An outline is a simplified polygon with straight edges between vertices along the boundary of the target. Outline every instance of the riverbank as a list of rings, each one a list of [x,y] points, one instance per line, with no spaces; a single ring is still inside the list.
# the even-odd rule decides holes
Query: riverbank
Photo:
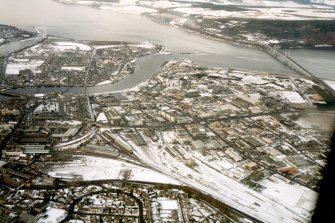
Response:
[[[35,45],[43,41],[47,38],[47,33],[42,33],[37,29],[35,29],[37,36],[32,38],[19,40],[17,41],[10,42],[1,46],[0,47],[0,55],[7,57],[9,54],[22,50],[26,49]]]
[[[322,80],[295,61],[286,54],[282,53],[279,49],[273,47],[267,43],[261,43],[254,41],[249,41],[235,38],[234,40],[230,37],[215,33],[206,32],[205,30],[200,27],[198,27],[202,29],[191,28],[190,26],[178,26],[178,28],[181,28],[187,32],[196,33],[194,34],[200,35],[206,38],[210,38],[214,40],[214,41],[218,41],[234,45],[245,47],[254,48],[266,53],[281,63],[288,67],[302,76],[310,79],[323,86],[331,95],[335,96],[335,92],[333,88],[327,84],[328,83]],[[149,18],[162,24],[167,24],[167,23],[155,19],[155,17],[147,16]],[[335,49],[334,47],[329,49]]]
[[[32,3],[22,3],[20,7],[8,0],[4,4],[5,11],[0,9],[3,19],[3,23],[14,25],[26,29],[36,24],[47,29],[48,33],[57,36],[62,36],[73,39],[82,40],[87,40],[118,41],[118,40],[139,42],[144,41],[150,41],[165,46],[167,51],[179,53],[190,53],[195,52],[203,54],[203,56],[192,57],[197,63],[215,67],[223,67],[247,69],[269,72],[292,74],[292,71],[269,56],[255,49],[230,45],[192,34],[187,33],[180,29],[164,26],[152,21],[144,16],[124,14],[81,5],[66,5],[50,1],[32,0]],[[335,64],[330,64],[327,66],[321,63],[331,57],[329,55],[325,56],[321,50],[316,59],[313,53],[308,50],[304,50],[305,54],[299,54],[293,59],[298,60],[311,59],[306,63],[302,63],[302,66],[311,65],[310,71],[323,78],[332,79]],[[45,10],[40,10],[38,19],[35,14],[33,5],[38,5]],[[83,19],[82,14],[91,19]],[[46,12],[53,12],[53,16]],[[14,18],[21,18],[19,21]],[[291,51],[292,56],[295,52]],[[334,52],[331,56],[335,57]]]

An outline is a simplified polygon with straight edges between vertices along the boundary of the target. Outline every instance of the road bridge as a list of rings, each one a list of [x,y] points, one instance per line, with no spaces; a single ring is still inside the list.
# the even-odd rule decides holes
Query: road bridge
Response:
[[[271,56],[287,66],[301,75],[310,79],[320,86],[323,91],[327,92],[333,97],[335,102],[335,90],[328,85],[327,83],[304,68],[297,62],[291,58],[287,55],[277,49],[272,47],[268,45],[256,43],[252,43],[252,45],[261,50],[265,52]]]

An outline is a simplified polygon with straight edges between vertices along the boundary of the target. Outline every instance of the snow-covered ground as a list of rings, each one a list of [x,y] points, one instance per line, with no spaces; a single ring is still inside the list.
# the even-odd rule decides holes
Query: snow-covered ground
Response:
[[[80,67],[68,66],[64,66],[60,69],[65,70],[70,70],[71,71],[72,70],[77,71],[81,71],[85,70],[85,67]]]
[[[29,59],[25,59],[19,60],[21,59],[10,58],[6,68],[5,74],[8,75],[18,75],[20,71],[28,69],[32,70],[33,73],[38,73],[42,72],[37,68],[40,66],[44,63],[44,60],[38,60],[34,59],[30,60]]]
[[[54,43],[57,44],[52,46],[52,47],[57,50],[63,51],[68,50],[74,50],[78,49],[84,51],[90,51],[91,49],[91,47],[85,44],[73,42],[69,42],[61,41],[63,42],[58,42]]]
[[[316,203],[317,197],[317,193],[305,187],[297,185],[291,185],[281,180],[278,176],[274,175],[267,179],[265,179],[259,182],[259,184],[266,188],[261,192],[261,193],[287,206],[300,212],[309,211],[314,209]]]
[[[37,107],[34,111],[34,113],[51,112],[59,112],[59,104],[55,102],[47,102],[44,104],[42,104]]]
[[[104,112],[100,112],[102,113],[99,113],[96,119],[97,122],[107,123],[108,121],[108,120]]]
[[[92,1],[72,0],[58,0],[58,1],[66,3],[78,4],[83,5],[95,5],[95,6],[99,5],[101,9],[108,10],[120,13],[133,14],[154,13],[158,11],[153,8],[149,7],[146,7],[147,4],[143,4],[143,6],[141,6],[137,5],[138,0],[123,0],[112,2],[105,0],[107,1]]]
[[[90,140],[96,133],[96,129],[94,128],[92,128],[91,131],[82,136],[78,138],[73,139],[70,141],[65,142],[56,144],[54,147],[55,148],[57,148],[61,150],[64,149],[73,149],[77,148],[82,144]]]
[[[139,1],[139,4],[145,6],[147,6],[155,8],[167,8],[184,7],[188,7],[192,5],[189,3],[185,3],[169,1],[163,1],[165,0],[159,1],[159,0],[157,1]]]
[[[179,8],[177,8],[172,11],[174,11],[183,13],[188,14],[194,14],[208,16],[225,17],[231,17],[236,14],[238,14],[238,12],[221,10],[213,10],[201,8],[183,7]]]
[[[101,49],[112,48],[116,48],[124,45],[105,45],[99,46],[101,45],[97,46],[92,46],[96,49]]]
[[[99,86],[100,85],[104,85],[112,83],[112,81],[110,80],[105,80],[107,81],[103,81],[97,84]]]
[[[311,0],[310,4],[303,3],[299,3],[295,1],[285,0],[232,0],[218,0],[214,2],[210,0],[183,0],[183,2],[199,2],[203,3],[212,2],[213,4],[222,5],[227,5],[248,6],[258,6],[265,7],[263,6],[274,7],[285,7],[306,8],[311,8],[309,7],[318,8],[323,8],[328,7],[335,6],[335,1],[333,0]]]
[[[45,122],[50,123],[59,124],[63,124],[67,125],[66,124],[74,126],[80,125],[83,123],[80,121],[75,120],[69,121],[58,121],[48,120]]]
[[[127,170],[131,170],[131,175],[130,180],[139,181],[156,182],[161,183],[180,184],[178,181],[155,171],[142,167],[137,166],[123,161],[108,159],[104,158],[92,157],[80,156],[80,160],[70,165],[55,167],[50,171],[49,170],[49,175],[57,177],[57,173],[68,174],[81,175],[84,180],[91,180],[114,179],[122,179],[122,171]]]
[[[208,165],[208,161],[199,153],[189,152],[183,151],[189,157],[193,157],[197,165],[194,169],[187,167],[184,163],[165,152],[164,146],[168,145],[175,136],[173,131],[164,131],[163,136],[164,140],[158,142],[159,146],[155,143],[150,143],[145,147],[138,147],[131,141],[127,141],[133,149],[134,153],[142,163],[146,164],[157,171],[152,170],[122,161],[102,158],[82,156],[76,156],[80,158],[72,163],[53,167],[49,172],[50,175],[55,177],[66,176],[80,176],[85,180],[116,179],[121,179],[125,170],[131,170],[131,180],[178,184],[182,183],[191,186],[200,191],[210,194],[214,197],[241,211],[265,222],[308,222],[315,203],[316,193],[307,188],[297,185],[292,185],[276,176],[266,179],[260,182],[266,188],[260,193],[248,188],[231,177],[224,174],[213,168],[213,167],[221,166],[222,171],[232,172],[239,174],[237,169],[230,161],[218,162],[213,165]],[[174,206],[173,202],[166,203],[164,200],[163,205],[170,206]]]
[[[232,18],[240,18],[267,19],[290,20],[299,20],[322,19],[335,19],[335,10],[331,9],[326,9],[322,10],[313,8],[309,8],[305,7],[301,8],[281,7],[282,8],[273,7],[275,8],[270,7],[248,8],[244,11],[234,11],[218,10],[214,10],[203,8],[184,7],[176,8],[175,7],[174,11],[183,13],[188,14],[194,14],[199,15],[220,17],[227,18],[227,17]]]
[[[100,6],[101,9],[109,10],[111,11],[124,13],[129,14],[138,14],[149,13],[153,13],[157,12],[157,10],[150,8],[143,7],[134,5],[114,5],[112,6]]]
[[[42,216],[45,216],[41,218],[36,222],[39,223],[57,223],[62,221],[66,216],[67,215],[65,210],[56,208],[48,208],[44,215]]]
[[[96,4],[99,2],[97,1],[87,1],[81,0],[76,2],[78,3],[76,4],[89,5]]]
[[[263,6],[272,7],[278,7],[297,8],[324,8],[328,6],[316,4],[307,4],[299,3],[292,1],[288,1],[272,0],[274,1],[266,0],[260,0],[256,1],[254,0],[250,0],[232,1],[218,0],[218,3],[216,4],[230,5],[234,5],[253,6],[260,6],[265,7]],[[312,3],[319,3],[317,2],[312,0]],[[327,0],[325,2],[327,5]],[[320,4],[322,0],[319,2]],[[328,2],[332,2],[330,1],[328,1]]]
[[[149,42],[143,42],[143,43],[131,45],[130,46],[134,47],[145,48],[150,49],[155,47],[155,45]]]
[[[253,190],[238,182],[234,179],[218,172],[214,169],[207,165],[205,160],[201,160],[201,157],[194,157],[198,166],[194,169],[189,168],[182,162],[174,158],[162,149],[158,149],[157,146],[148,144],[147,148],[142,148],[132,145],[134,149],[134,153],[138,156],[141,161],[158,170],[180,180],[181,182],[201,191],[210,194],[214,197],[234,207],[247,214],[251,215],[264,222],[307,222],[310,217],[310,213],[312,205],[309,206],[309,203],[301,205],[305,208],[298,207],[294,207],[294,210],[287,207],[285,203],[279,202],[277,200],[265,193],[261,194]],[[165,131],[163,134],[164,141],[162,145],[166,145],[171,139],[173,132],[169,133]],[[222,164],[227,168],[233,167],[227,163]],[[307,187],[302,189],[306,191],[310,191]]]
[[[246,83],[259,84],[261,85],[264,84],[268,83],[270,81],[263,80],[265,79],[259,76],[247,75],[243,75],[242,77],[242,81]],[[234,76],[236,76],[235,74]]]
[[[178,205],[178,201],[176,200],[169,200],[165,198],[158,198],[158,201],[160,205],[161,210],[177,210],[179,209]]]
[[[276,92],[272,92],[290,103],[295,104],[307,104],[307,101],[304,99],[302,97],[298,92],[290,91],[280,91]]]
[[[40,54],[49,53],[49,51],[63,52],[74,51],[78,50],[81,51],[91,51],[91,47],[90,46],[83,43],[72,42],[66,41],[57,41],[59,42],[54,42],[43,44],[38,44],[28,49],[25,53],[26,56],[29,56],[31,53],[36,54]]]
[[[233,1],[219,0],[214,2],[209,0],[186,0],[182,2],[161,0],[162,1],[120,0],[119,2],[99,1],[89,1],[67,0],[57,0],[61,2],[74,3],[84,5],[99,5],[100,9],[110,10],[115,12],[131,14],[158,13],[157,9],[172,9],[177,12],[181,12],[187,14],[196,14],[210,16],[246,18],[279,19],[287,20],[304,19],[334,19],[334,8],[335,4],[334,1],[326,0],[315,0],[308,4],[298,3],[295,1],[282,1],[258,0],[260,1],[250,0]],[[217,5],[230,5],[250,7],[251,6],[253,8],[245,8],[245,11],[239,11],[213,10],[206,8],[192,7],[192,3],[199,2],[206,3],[210,2]]]

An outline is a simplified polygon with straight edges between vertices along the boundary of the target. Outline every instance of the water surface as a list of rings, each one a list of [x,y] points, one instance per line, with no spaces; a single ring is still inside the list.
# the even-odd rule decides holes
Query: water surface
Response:
[[[168,27],[154,22],[143,16],[118,13],[87,6],[75,5],[67,5],[58,3],[51,0],[0,0],[0,19],[1,23],[17,26],[26,29],[31,29],[35,25],[43,27],[51,34],[75,39],[86,40],[123,41],[145,41],[149,40],[164,46],[166,50],[178,53],[201,53],[198,55],[183,55],[184,58],[193,60],[197,63],[213,67],[234,68],[247,69],[251,70],[287,74],[294,74],[294,72],[268,55],[258,50],[244,47],[240,47],[216,41],[189,33],[177,28]],[[335,51],[313,50],[291,50],[290,55],[304,67],[315,75],[323,78],[335,80],[334,69],[335,71],[335,64],[331,61],[335,56]],[[161,61],[161,59],[157,59],[151,58],[152,62]],[[176,54],[176,58],[182,56]]]

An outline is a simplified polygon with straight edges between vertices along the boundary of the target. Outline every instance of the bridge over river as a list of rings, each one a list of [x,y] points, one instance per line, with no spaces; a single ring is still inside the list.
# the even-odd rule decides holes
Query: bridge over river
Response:
[[[297,62],[279,50],[268,45],[246,41],[240,43],[260,50],[266,53],[292,70],[301,75],[310,79],[319,85],[318,93],[325,96],[333,102],[335,102],[335,90],[332,88],[324,81],[304,68]],[[99,86],[88,87],[87,89],[82,89],[84,87],[72,87],[66,88],[66,91],[74,93],[85,93],[88,89],[88,94],[97,94],[111,92],[117,90],[122,90],[124,88],[134,87],[124,83],[127,82],[132,82],[132,85],[136,85],[137,80],[133,79],[139,79],[141,83],[144,78],[149,78],[157,73],[161,64],[169,58],[173,58],[175,54],[163,58],[159,58],[165,55],[156,55],[157,58],[150,58],[150,66],[146,66],[146,75],[142,75],[142,69],[140,69],[139,75],[141,76],[136,75],[136,68],[134,74],[129,78],[132,80],[125,79],[117,83],[110,84]],[[42,28],[35,26],[35,31],[39,34],[37,37],[25,40],[12,42],[4,45],[0,47],[0,54],[5,55],[7,58],[11,53],[28,48],[45,40],[48,36],[45,30]],[[35,87],[26,87],[28,88],[16,89],[15,92],[22,94],[33,94],[42,90]],[[49,89],[46,85],[42,91],[48,92],[59,91],[64,91],[64,87],[52,87]],[[183,55],[182,57],[188,58],[188,55]],[[152,67],[152,75],[150,72],[150,67]],[[154,67],[151,63],[157,64]],[[4,69],[6,69],[6,65],[5,63]],[[147,62],[144,63],[148,65]]]
[[[304,68],[297,62],[291,58],[287,55],[277,49],[272,47],[268,45],[263,44],[251,43],[247,43],[265,52],[293,70],[299,74],[310,79],[320,86],[323,91],[323,95],[325,93],[332,97],[333,102],[335,102],[335,90],[328,85],[325,81],[319,78]]]

